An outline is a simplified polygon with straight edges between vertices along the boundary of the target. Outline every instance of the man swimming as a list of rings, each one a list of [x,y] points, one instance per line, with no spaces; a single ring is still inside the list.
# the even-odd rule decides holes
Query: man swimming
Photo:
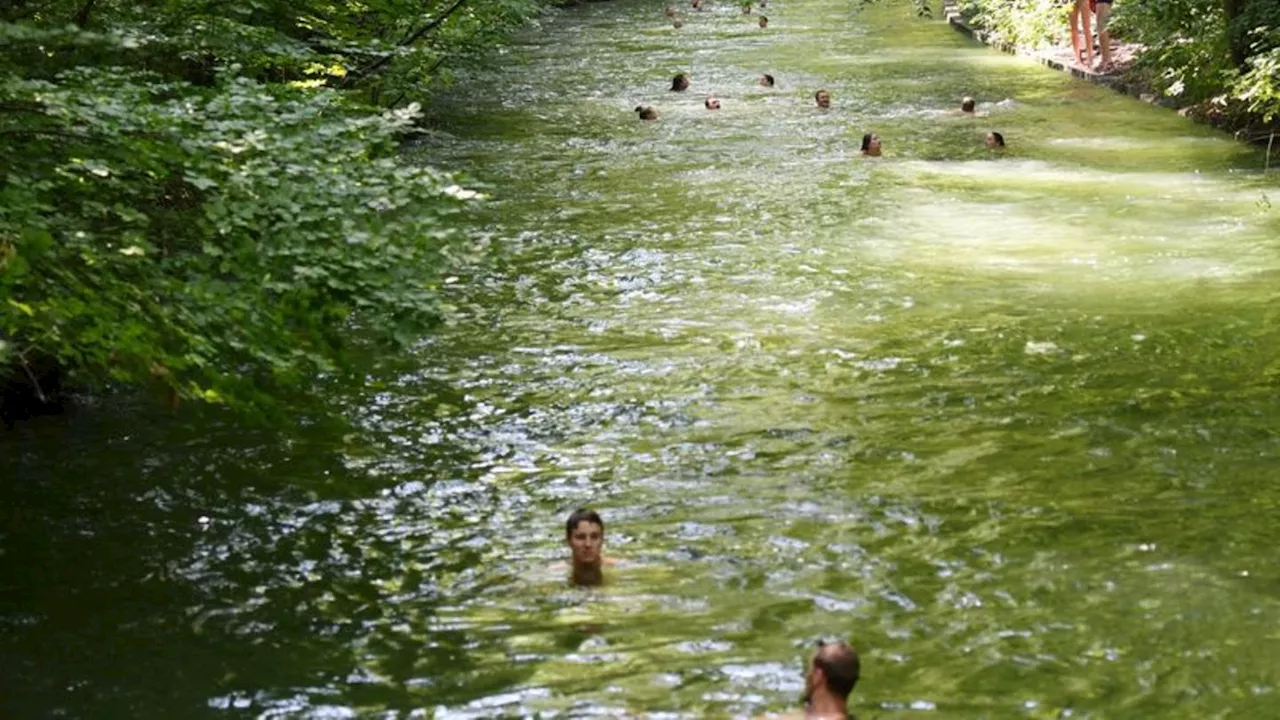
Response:
[[[831,95],[826,89],[820,89],[815,94],[815,100],[817,107],[826,109],[831,107]]]
[[[580,508],[570,515],[566,522],[566,544],[570,547],[572,568],[570,583],[584,588],[604,585],[603,567],[614,563],[603,556],[604,532],[604,524],[599,514],[590,509]]]
[[[713,95],[709,94],[705,100],[704,105],[707,110],[719,110],[721,107],[720,101]]]
[[[647,106],[637,106],[633,112],[636,112],[641,120],[648,121],[656,120],[658,117],[658,113],[654,108]]]
[[[759,27],[763,29],[768,27],[768,23],[769,21],[767,17],[763,15],[759,17],[758,23]]]
[[[763,87],[772,88],[775,86],[775,79],[771,74],[762,74],[758,80],[758,84]]]
[[[1005,141],[1003,135],[998,132],[992,131],[986,135],[984,143],[987,149],[1003,149],[1005,146]]]
[[[963,97],[961,105],[961,112],[968,114],[972,114],[975,113],[976,105],[974,98],[970,97]]]
[[[684,73],[679,73],[673,77],[672,84],[670,90],[677,92],[682,92],[686,90],[690,87],[690,79],[688,74]]]
[[[831,643],[820,641],[805,678],[805,719],[844,720],[849,719],[848,698],[860,677],[860,661],[854,648],[842,641]]]

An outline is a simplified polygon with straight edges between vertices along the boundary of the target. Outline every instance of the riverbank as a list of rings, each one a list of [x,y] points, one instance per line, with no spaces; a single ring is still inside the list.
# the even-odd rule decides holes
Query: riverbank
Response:
[[[1070,45],[1059,42],[1048,42],[1037,45],[1024,44],[1008,40],[999,33],[984,27],[962,13],[956,0],[946,0],[943,5],[944,17],[951,27],[976,41],[1008,53],[1031,59],[1047,67],[1112,89],[1149,103],[1165,107],[1195,121],[1230,133],[1238,139],[1269,147],[1275,135],[1280,133],[1280,122],[1268,122],[1258,114],[1245,111],[1236,103],[1208,101],[1191,103],[1161,91],[1152,80],[1150,69],[1144,69],[1139,61],[1147,49],[1143,45],[1112,38],[1113,68],[1106,73],[1082,66],[1076,59]]]

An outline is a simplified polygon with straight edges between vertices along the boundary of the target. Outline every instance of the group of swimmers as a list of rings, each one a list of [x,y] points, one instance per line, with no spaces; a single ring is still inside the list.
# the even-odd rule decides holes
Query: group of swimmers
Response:
[[[881,140],[876,133],[865,133],[862,139],[861,152],[865,156],[877,157],[881,155]],[[673,77],[670,90],[674,92],[685,92],[692,86],[690,74],[680,72]],[[984,143],[987,148],[993,150],[1003,149],[1006,145],[1002,132],[990,131],[985,136]],[[816,106],[823,110],[831,108],[831,93],[825,89],[819,89],[814,96]],[[637,106],[634,110],[642,121],[651,121],[659,119],[657,110],[650,106]],[[976,117],[976,101],[971,97],[966,97],[961,100],[960,114]],[[709,112],[721,109],[720,100],[713,94],[708,94],[704,101],[704,106]],[[762,74],[756,84],[768,88],[775,87],[775,78],[769,74]]]
[[[676,9],[669,5],[664,8],[664,13],[668,19],[670,19],[674,28],[679,29],[683,27],[684,21]],[[702,12],[705,8],[703,0],[691,0],[691,6],[695,11]],[[767,16],[759,15],[757,23],[762,30],[768,27],[769,20]],[[745,2],[741,5],[743,14],[752,14],[752,6],[750,2]],[[763,10],[767,5],[767,0],[760,0],[759,7]]]
[[[871,157],[879,157],[881,153],[881,139],[874,133],[865,133],[861,143],[861,154]],[[685,92],[691,87],[692,83],[689,73],[680,72],[673,77],[670,91],[675,92]],[[1005,148],[1005,141],[1001,132],[989,131],[984,138],[984,146],[991,150],[999,150]],[[660,115],[654,107],[639,105],[634,110],[642,121],[656,121]],[[814,98],[817,107],[824,110],[830,109],[832,97],[827,89],[820,89],[815,92]],[[976,103],[973,97],[966,97],[961,100],[960,113],[972,116],[976,115]],[[704,108],[709,111],[721,110],[721,101],[714,94],[708,93],[704,100]],[[767,88],[774,88],[776,84],[774,76],[766,73],[758,78],[757,85]],[[664,11],[678,29],[683,23],[678,14],[672,6],[667,6]],[[692,7],[700,12],[703,8],[703,0],[691,0]],[[761,28],[767,27],[768,19],[761,15],[759,24]],[[743,3],[743,13],[751,13],[750,3]],[[766,0],[761,0],[760,7],[766,7]],[[1093,3],[1100,0],[1087,0]]]
[[[851,717],[848,707],[848,699],[860,676],[860,661],[855,648],[843,641],[829,642],[819,641],[806,671],[803,717],[812,720],[846,720]],[[604,522],[596,511],[583,508],[575,511],[567,518],[565,526],[565,538],[571,554],[570,583],[580,587],[596,587],[605,584],[605,568],[616,564],[604,555]]]

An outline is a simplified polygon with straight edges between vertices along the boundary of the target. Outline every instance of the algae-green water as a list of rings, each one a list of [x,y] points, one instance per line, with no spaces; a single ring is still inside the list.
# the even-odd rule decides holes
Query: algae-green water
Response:
[[[767,31],[723,0],[671,29],[657,1],[619,0],[563,9],[471,71],[428,108],[432,130],[410,157],[466,171],[491,199],[469,228],[494,246],[497,262],[448,284],[449,320],[407,354],[371,356],[361,382],[328,384],[327,408],[352,420],[347,428],[304,414],[277,433],[226,414],[103,402],[5,434],[0,543],[0,715],[17,718],[731,718],[797,709],[804,663],[817,639],[846,638],[861,651],[864,674],[852,698],[859,718],[1280,718],[1280,354],[1280,190],[1262,152],[1135,100],[977,45],[897,4],[862,11],[837,0],[776,0]],[[579,505],[604,514],[609,552],[625,561],[601,592],[571,591],[549,567],[564,556],[562,520]],[[884,157],[859,156],[864,132],[882,137]],[[965,94],[979,99],[978,118],[954,113]],[[686,94],[666,89],[680,70],[694,78]],[[981,146],[991,129],[1007,138],[1003,153]],[[817,88],[833,93],[829,112],[813,107]],[[635,106],[654,105],[659,121],[639,122]],[[721,111],[703,109],[705,93],[721,98]]]

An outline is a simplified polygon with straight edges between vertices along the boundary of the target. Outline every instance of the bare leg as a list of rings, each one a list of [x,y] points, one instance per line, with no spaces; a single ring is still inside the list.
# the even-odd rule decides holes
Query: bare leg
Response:
[[[1082,52],[1080,32],[1080,19],[1079,6],[1078,3],[1072,7],[1070,14],[1070,30],[1073,53],[1076,61],[1080,63],[1084,63],[1084,57]]]
[[[1082,27],[1082,39],[1085,49],[1086,58],[1085,65],[1086,68],[1091,68],[1093,64],[1093,37],[1091,29],[1091,15],[1088,3],[1088,0],[1076,0],[1076,10],[1080,15]]]
[[[1098,3],[1097,16],[1098,35],[1101,53],[1101,60],[1099,70],[1104,71],[1109,71],[1113,65],[1111,56],[1110,35],[1108,28],[1110,11],[1111,13],[1112,3]]]

